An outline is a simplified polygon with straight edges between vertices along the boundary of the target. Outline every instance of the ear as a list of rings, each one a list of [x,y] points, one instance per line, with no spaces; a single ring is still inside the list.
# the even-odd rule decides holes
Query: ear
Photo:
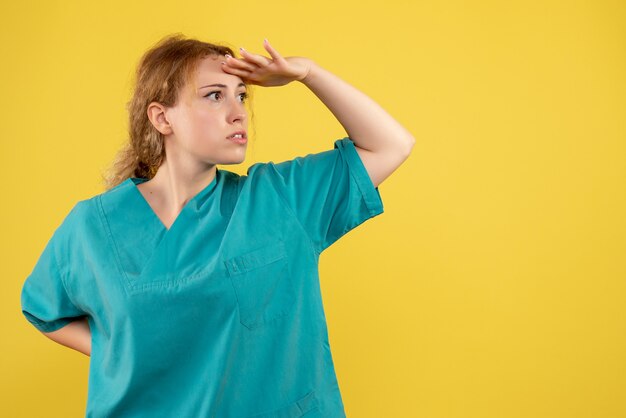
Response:
[[[152,124],[160,133],[164,135],[168,135],[173,132],[172,127],[166,116],[166,108],[158,102],[151,102],[148,106],[147,111],[147,115],[149,119]]]

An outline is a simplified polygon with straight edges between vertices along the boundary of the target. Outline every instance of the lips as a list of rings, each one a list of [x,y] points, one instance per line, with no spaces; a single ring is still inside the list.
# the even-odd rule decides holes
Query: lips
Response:
[[[241,138],[247,138],[247,136],[246,131],[245,131],[241,130],[243,131],[238,131],[233,133],[226,138],[230,139],[234,137],[234,136],[238,134],[241,135]]]

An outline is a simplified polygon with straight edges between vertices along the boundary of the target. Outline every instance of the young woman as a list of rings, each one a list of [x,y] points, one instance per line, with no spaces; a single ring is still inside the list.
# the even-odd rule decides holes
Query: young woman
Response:
[[[23,314],[36,328],[55,341],[91,356],[86,417],[345,417],[330,350],[317,270],[320,254],[347,232],[384,211],[377,186],[408,158],[415,138],[370,98],[305,57],[282,57],[265,39],[264,46],[270,57],[243,50],[237,59],[230,48],[186,38],[179,34],[164,39],[144,55],[137,68],[135,92],[129,104],[130,140],[115,161],[105,192],[77,203],[56,230],[24,284],[21,296]],[[244,177],[215,166],[244,162],[248,138],[247,86],[279,86],[300,81],[322,100],[343,126],[349,136],[335,141],[332,149],[282,162],[254,163]]]

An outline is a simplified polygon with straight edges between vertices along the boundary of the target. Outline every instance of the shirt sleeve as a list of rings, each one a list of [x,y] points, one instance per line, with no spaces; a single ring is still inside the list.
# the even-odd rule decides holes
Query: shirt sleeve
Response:
[[[50,332],[55,331],[86,314],[75,306],[67,292],[63,276],[64,272],[60,269],[57,260],[58,244],[60,231],[58,227],[51,239],[47,243],[32,271],[23,284],[21,294],[21,306],[23,314],[29,322],[42,332]]]
[[[320,253],[348,232],[365,221],[384,212],[383,203],[378,188],[374,186],[353,142],[348,136],[335,141],[333,149],[296,158],[292,160],[272,164],[280,177],[279,184],[286,202],[311,238],[317,252]]]

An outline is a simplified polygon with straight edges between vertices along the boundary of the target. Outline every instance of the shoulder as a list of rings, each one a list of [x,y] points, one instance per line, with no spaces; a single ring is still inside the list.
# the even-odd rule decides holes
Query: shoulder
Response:
[[[338,144],[342,140],[337,140],[333,149],[328,149],[317,152],[302,153],[285,160],[277,161],[279,162],[272,161],[255,163],[248,168],[248,177],[261,180],[265,178],[271,178],[287,176],[294,170],[298,170],[307,169],[311,164],[318,165],[325,161],[329,161],[337,157],[338,152],[337,148],[344,146]]]
[[[94,197],[77,201],[67,214],[55,232],[59,237],[73,235],[76,230],[84,226],[94,216],[95,212]]]
[[[123,197],[130,189],[130,179],[127,180],[110,189],[104,191],[87,198],[79,200],[72,206],[70,210],[64,218],[57,230],[58,235],[71,235],[75,238],[80,231],[86,228],[99,226],[100,213],[104,204],[114,204],[124,199]]]

